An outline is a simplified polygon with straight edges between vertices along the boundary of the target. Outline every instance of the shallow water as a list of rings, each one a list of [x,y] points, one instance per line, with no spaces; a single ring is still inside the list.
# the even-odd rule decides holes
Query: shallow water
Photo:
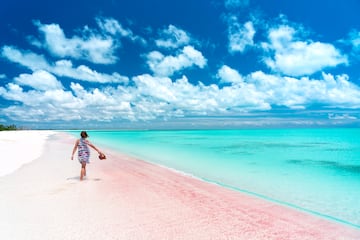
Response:
[[[358,139],[360,135],[360,129],[356,128],[347,129],[267,129],[245,130],[201,130],[177,131],[89,131],[90,141],[112,148],[147,161],[166,166],[227,187],[252,194],[306,211],[360,228],[360,143]]]

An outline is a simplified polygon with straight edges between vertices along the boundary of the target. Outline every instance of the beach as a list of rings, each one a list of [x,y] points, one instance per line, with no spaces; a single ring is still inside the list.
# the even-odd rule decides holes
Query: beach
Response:
[[[101,149],[107,156],[106,161],[100,161],[93,150],[91,157],[91,162],[87,168],[87,175],[83,181],[79,181],[80,164],[76,159],[70,160],[75,138],[64,132],[17,131],[0,134],[0,141],[2,145],[2,164],[26,158],[24,165],[0,177],[0,238],[9,240],[34,239],[203,239],[303,239],[360,239],[360,229],[326,219],[282,205],[209,183],[200,180],[142,160],[133,158],[110,149]],[[31,134],[25,139],[24,134]]]

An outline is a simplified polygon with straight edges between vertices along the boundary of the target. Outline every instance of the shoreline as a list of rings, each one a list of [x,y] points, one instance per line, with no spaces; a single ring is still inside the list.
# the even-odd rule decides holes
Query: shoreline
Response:
[[[351,227],[355,228],[360,230],[360,225],[338,218],[328,215],[306,208],[284,201],[279,200],[248,190],[235,187],[234,186],[215,181],[197,176],[186,172],[157,163],[153,162],[147,161],[136,156],[120,152],[114,148],[110,148],[105,146],[105,150],[106,149],[115,153],[116,154],[120,154],[138,161],[142,161],[156,166],[181,175],[219,187],[251,196],[252,197],[258,198],[264,201],[268,201],[272,203],[276,204],[302,212],[331,221]]]
[[[9,175],[0,178],[0,227],[6,230],[0,235],[7,239],[39,239],[39,235],[46,239],[335,239],[360,239],[360,229],[316,216],[223,187],[141,160],[130,157],[110,149],[103,149],[108,159],[104,161],[98,160],[96,153],[92,152],[91,163],[88,167],[88,177],[82,182],[78,180],[80,168],[78,160],[71,161],[70,156],[75,138],[64,132],[57,132],[46,140],[42,155],[38,158]]]

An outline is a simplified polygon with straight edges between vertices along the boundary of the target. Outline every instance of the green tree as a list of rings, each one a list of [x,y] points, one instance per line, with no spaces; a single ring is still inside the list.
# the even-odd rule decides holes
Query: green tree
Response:
[[[17,130],[17,129],[16,125],[12,124],[13,125],[6,125],[0,124],[0,131],[13,130]]]

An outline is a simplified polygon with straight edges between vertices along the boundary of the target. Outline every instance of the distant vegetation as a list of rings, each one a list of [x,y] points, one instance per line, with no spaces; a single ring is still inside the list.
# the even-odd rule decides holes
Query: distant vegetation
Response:
[[[0,131],[11,130],[16,130],[19,129],[15,126],[17,125],[4,125],[0,124]]]

